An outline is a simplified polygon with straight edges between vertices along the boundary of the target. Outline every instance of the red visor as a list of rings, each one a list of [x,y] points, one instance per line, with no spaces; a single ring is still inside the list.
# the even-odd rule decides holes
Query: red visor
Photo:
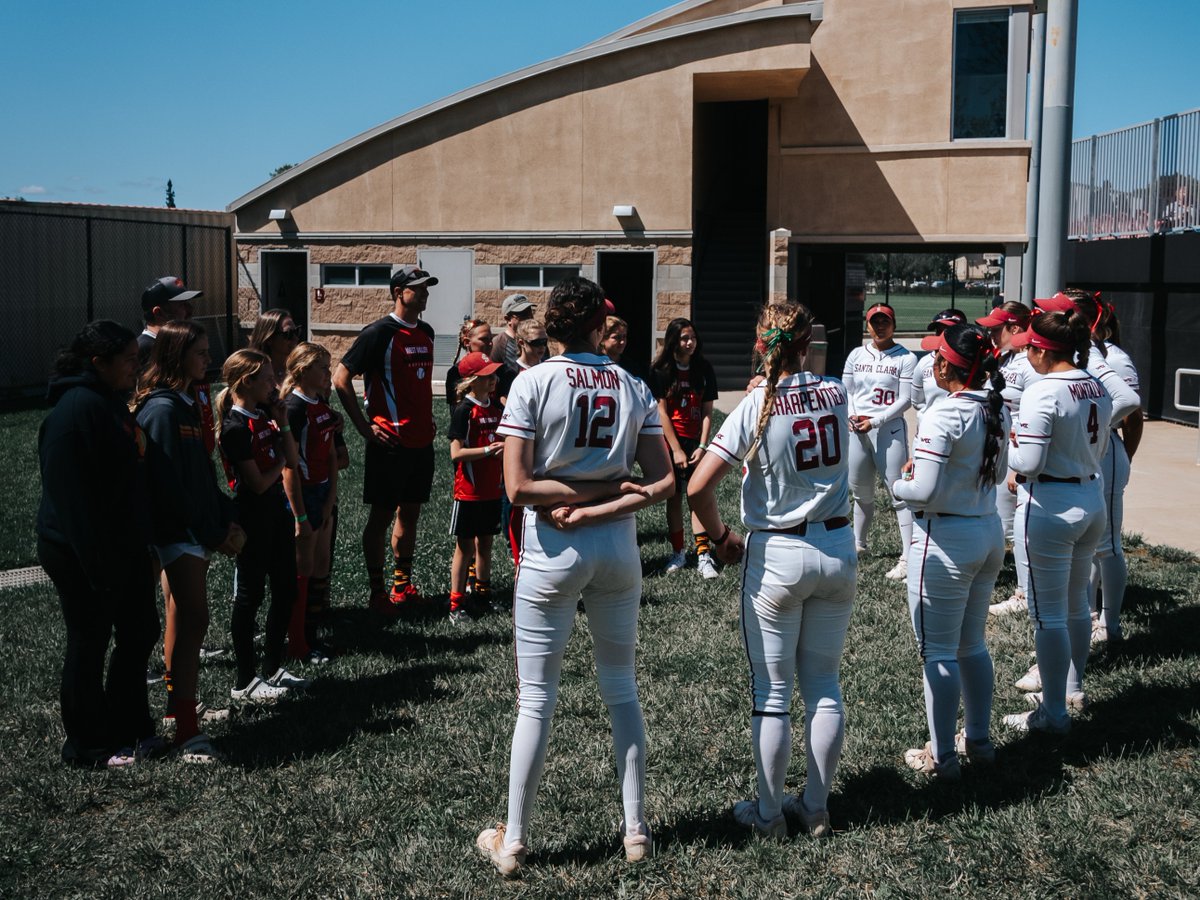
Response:
[[[1057,293],[1053,297],[1046,299],[1035,299],[1034,303],[1035,307],[1045,313],[1056,312],[1061,312],[1072,313],[1078,310],[1073,300],[1061,293]]]
[[[889,307],[882,305],[875,305],[868,310],[866,314],[866,320],[868,321],[876,315],[884,315],[895,324],[895,315]]]
[[[953,365],[959,368],[970,371],[973,377],[975,365],[968,359],[960,354],[947,344],[943,335],[925,337],[921,344],[922,349],[929,350],[937,353]]]
[[[1028,319],[998,307],[991,311],[989,315],[975,320],[977,324],[986,328],[990,328],[1012,324],[1025,325]]]
[[[1012,340],[1012,346],[1018,349],[1022,347],[1030,346],[1045,350],[1064,353],[1069,353],[1073,351],[1074,347],[1040,335],[1031,328],[1026,331],[1014,336]]]

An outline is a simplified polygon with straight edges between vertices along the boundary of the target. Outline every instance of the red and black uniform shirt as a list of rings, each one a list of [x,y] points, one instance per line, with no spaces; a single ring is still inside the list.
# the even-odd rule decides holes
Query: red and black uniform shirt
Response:
[[[208,382],[193,383],[190,391],[192,399],[196,402],[201,421],[202,435],[207,453],[211,456],[216,446],[215,418],[212,406],[210,386]]]
[[[226,470],[230,486],[243,506],[278,505],[282,508],[284,493],[281,472],[271,487],[259,495],[247,488],[243,490],[237,475],[236,463],[253,460],[261,473],[270,470],[283,451],[280,442],[282,438],[277,425],[264,410],[251,411],[235,405],[223,422],[219,441],[223,456],[227,463]]]
[[[707,360],[694,361],[686,368],[673,361],[673,380],[656,368],[650,371],[649,385],[656,400],[666,400],[672,425],[678,438],[698,441],[701,437],[704,403],[715,401],[718,397],[715,373]]]
[[[322,484],[328,481],[332,469],[336,464],[334,449],[334,416],[328,404],[320,398],[309,397],[296,389],[286,399],[288,421],[298,448],[298,468],[303,486]]]
[[[481,404],[472,397],[468,396],[453,409],[448,435],[450,440],[459,440],[464,448],[473,449],[488,447],[502,439],[496,433],[502,411],[498,402],[491,400],[485,405]],[[454,487],[454,499],[472,501],[500,500],[503,463],[500,455],[465,462],[457,462],[455,466]]]
[[[434,332],[425,322],[406,323],[393,313],[364,327],[341,362],[352,372],[364,376],[367,414],[372,421],[382,420],[389,423],[402,447],[421,448],[431,445],[435,432],[432,409],[433,344]]]

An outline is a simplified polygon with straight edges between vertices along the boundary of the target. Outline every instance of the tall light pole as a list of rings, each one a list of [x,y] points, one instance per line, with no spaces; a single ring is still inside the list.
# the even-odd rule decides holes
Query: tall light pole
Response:
[[[1042,122],[1044,90],[1044,70],[1046,39],[1046,14],[1043,0],[1032,15],[1029,87],[1029,126],[1028,135],[1031,145],[1031,152],[1027,191],[1027,229],[1028,243],[1023,265],[1019,300],[1030,307],[1035,296],[1035,276],[1037,265],[1038,210],[1040,194]]]
[[[1077,28],[1077,0],[1048,0],[1046,18],[1045,80],[1042,119],[1042,149],[1036,249],[1036,296],[1049,297],[1063,286],[1063,264],[1066,248],[1070,192],[1070,167],[1075,71],[1075,48]]]

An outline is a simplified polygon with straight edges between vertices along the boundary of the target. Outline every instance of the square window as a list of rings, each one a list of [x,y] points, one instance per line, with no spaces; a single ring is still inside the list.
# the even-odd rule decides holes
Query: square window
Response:
[[[548,266],[543,268],[543,286],[551,289],[568,277],[575,277],[579,275],[581,269],[577,266]]]
[[[953,90],[953,139],[1005,138],[1007,133],[1008,80],[1010,46],[1009,9],[960,11],[955,20]]]
[[[353,286],[357,284],[357,267],[352,265],[328,265],[323,268],[323,284],[331,286]]]
[[[359,284],[363,286],[389,286],[391,277],[391,267],[386,265],[366,265],[358,267],[359,277]]]
[[[504,266],[503,271],[503,282],[504,288],[531,288],[536,289],[541,287],[541,266]]]

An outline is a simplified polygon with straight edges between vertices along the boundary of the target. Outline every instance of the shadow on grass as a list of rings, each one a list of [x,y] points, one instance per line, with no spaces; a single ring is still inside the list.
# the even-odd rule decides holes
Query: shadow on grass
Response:
[[[970,807],[999,808],[1040,796],[1056,794],[1068,785],[1074,773],[1103,760],[1124,760],[1158,752],[1200,746],[1200,731],[1192,723],[1200,711],[1200,682],[1193,678],[1180,685],[1147,685],[1139,682],[1112,697],[1092,704],[1084,716],[1074,720],[1071,732],[1062,739],[1033,733],[1002,744],[1005,732],[992,733],[999,747],[995,767],[966,766],[960,784],[914,783],[898,766],[878,766],[846,777],[831,804],[835,829],[897,823],[924,817],[935,820]],[[1169,591],[1141,591],[1144,600],[1168,611],[1153,615],[1146,630],[1093,656],[1093,668],[1117,675],[1123,667],[1140,672],[1146,665],[1200,655],[1200,608],[1180,607]],[[1006,711],[997,709],[994,719]]]

